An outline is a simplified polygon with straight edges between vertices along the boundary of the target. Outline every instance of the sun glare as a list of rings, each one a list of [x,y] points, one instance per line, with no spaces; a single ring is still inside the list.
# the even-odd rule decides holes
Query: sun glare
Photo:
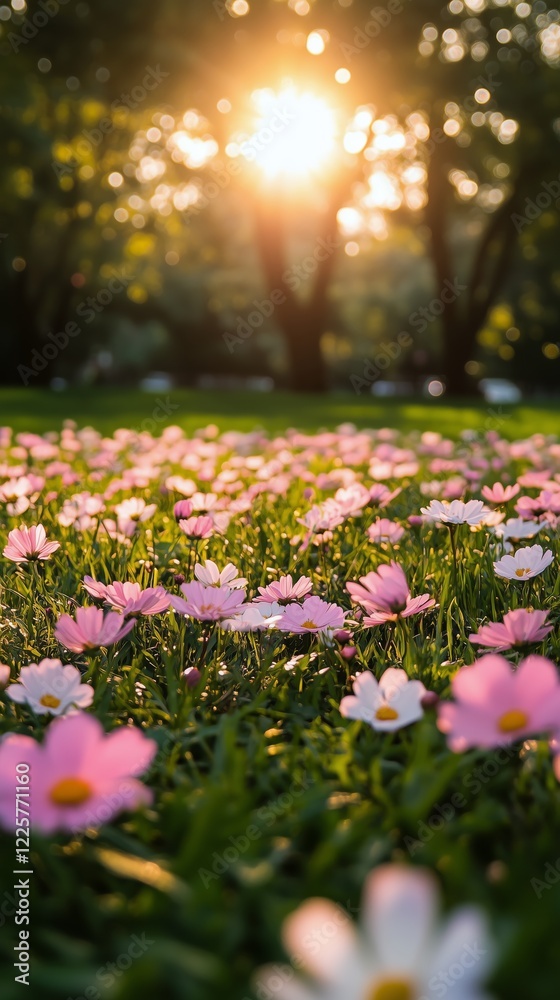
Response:
[[[282,177],[302,179],[325,168],[330,156],[334,152],[337,129],[334,111],[324,100],[310,92],[299,92],[293,85],[276,92],[270,89],[261,89],[253,92],[252,98],[256,113],[255,131],[238,144],[239,152],[247,159],[256,163],[268,180]]]

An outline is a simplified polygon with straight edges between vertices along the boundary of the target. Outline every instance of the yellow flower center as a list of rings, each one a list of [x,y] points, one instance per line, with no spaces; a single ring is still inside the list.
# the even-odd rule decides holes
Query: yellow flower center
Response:
[[[93,792],[91,785],[87,782],[80,778],[69,777],[60,780],[50,789],[50,798],[52,803],[59,806],[75,806],[80,805],[89,799]]]
[[[373,986],[372,990],[368,992],[364,1000],[414,1000],[414,996],[411,983],[409,981],[401,979],[384,979]]]
[[[307,620],[302,623],[302,628],[312,629],[316,629],[318,627],[315,622],[311,620]]]
[[[40,698],[40,704],[45,707],[52,708],[58,708],[61,700],[50,694],[46,694]]]
[[[517,576],[521,578],[530,572],[530,568],[519,568],[515,570],[516,576]]]
[[[526,713],[516,709],[513,709],[503,714],[498,721],[498,728],[505,733],[509,733],[520,729],[526,726],[529,722],[529,718]]]
[[[379,708],[376,712],[376,718],[381,721],[390,721],[398,719],[398,712],[394,709],[389,706],[385,705]]]

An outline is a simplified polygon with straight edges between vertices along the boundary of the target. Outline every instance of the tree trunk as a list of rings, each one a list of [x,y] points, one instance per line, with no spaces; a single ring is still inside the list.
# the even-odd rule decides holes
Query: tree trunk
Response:
[[[283,316],[282,326],[286,341],[291,379],[291,386],[294,391],[317,393],[325,392],[327,388],[327,373],[321,349],[322,321],[308,311],[300,307],[294,311],[291,320],[287,315]]]
[[[528,180],[542,172],[542,164],[528,163],[521,168],[510,195],[492,215],[475,251],[470,274],[466,280],[468,286],[452,303],[445,303],[442,297],[443,311],[441,318],[443,338],[442,373],[449,395],[464,395],[473,392],[474,384],[464,368],[476,352],[476,339],[506,280],[515,250],[517,239],[512,222],[512,215],[521,200],[521,193]],[[436,146],[430,160],[428,171],[428,202],[426,208],[426,220],[430,229],[432,260],[439,296],[446,283],[457,278],[447,227],[447,210],[451,195],[451,186],[447,176],[444,146]]]
[[[312,256],[317,265],[303,280],[308,294],[303,298],[296,293],[286,273],[292,274],[286,249],[285,221],[288,213],[280,202],[274,207],[258,203],[256,215],[256,237],[269,293],[280,291],[284,300],[276,306],[274,317],[284,337],[287,351],[291,387],[297,392],[324,393],[328,387],[328,375],[321,349],[321,338],[327,327],[329,308],[328,291],[340,239],[337,235],[336,215],[354,179],[350,176],[332,191],[328,207],[321,221]]]

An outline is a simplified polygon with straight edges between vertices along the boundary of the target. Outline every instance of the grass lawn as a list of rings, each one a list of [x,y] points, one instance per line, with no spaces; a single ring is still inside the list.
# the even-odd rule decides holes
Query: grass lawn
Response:
[[[267,394],[244,392],[185,390],[156,394],[117,388],[78,388],[56,393],[46,389],[24,388],[2,388],[0,392],[0,422],[17,430],[41,433],[59,428],[64,420],[71,418],[80,426],[91,425],[108,434],[120,426],[147,429],[157,435],[166,423],[176,423],[189,433],[209,423],[216,423],[221,429],[232,428],[246,431],[262,426],[272,433],[279,433],[292,426],[308,431],[333,427],[350,420],[359,427],[389,426],[400,429],[437,430],[456,438],[465,428],[495,430],[508,439],[520,438],[536,432],[555,435],[559,429],[560,404],[552,402],[511,406],[492,405],[476,400],[454,404],[420,399],[386,400],[341,393],[320,397],[282,392]]]
[[[418,473],[394,470],[383,509],[342,493],[331,530],[305,545],[302,519],[322,500],[327,518],[338,486],[349,478],[377,488],[371,462],[387,465],[387,443],[345,434],[330,448],[323,440],[231,447],[217,441],[133,440],[117,446],[89,434],[25,451],[0,434],[0,466],[22,464],[43,483],[21,514],[10,493],[0,507],[0,554],[12,529],[40,521],[55,548],[40,561],[19,561],[10,546],[0,562],[0,681],[28,680],[22,667],[57,658],[77,668],[89,699],[80,718],[55,719],[63,688],[0,691],[0,976],[1,1000],[19,1000],[22,982],[14,982],[14,948],[24,927],[16,920],[16,881],[30,873],[30,998],[45,1000],[284,1000],[307,997],[353,1000],[551,1000],[560,975],[557,929],[560,924],[560,765],[554,769],[546,736],[560,725],[560,586],[557,518],[543,520],[538,539],[555,563],[524,581],[497,576],[493,562],[501,552],[495,533],[457,528],[455,562],[448,531],[431,522],[410,525],[408,518],[458,474],[469,473],[472,495],[499,478],[506,485],[526,473],[559,472],[558,446],[543,437],[512,451],[502,439],[418,443],[416,431],[430,429],[454,436],[467,428],[492,429],[510,439],[558,431],[556,408],[455,406],[415,401],[386,403],[356,396],[305,397],[185,391],[157,396],[118,390],[60,392],[18,389],[0,392],[0,422],[22,431],[53,431],[67,418],[108,432],[120,426],[160,432],[168,422],[192,431],[213,421],[223,429],[333,428],[344,422],[409,430],[397,444],[417,451]],[[446,914],[466,904],[485,914],[490,930],[455,931],[455,952],[468,954],[464,966],[438,956],[434,988],[408,990],[408,983],[378,977],[366,990],[330,993],[253,988],[255,969],[287,962],[281,935],[282,922],[308,898],[326,897],[358,916],[364,881],[381,864],[427,867],[439,886]],[[217,588],[206,588],[186,618],[176,600],[193,593],[194,563],[210,559],[222,569],[231,561],[247,581],[247,600],[287,573],[307,577],[316,603],[290,609],[305,621],[264,632],[220,629],[208,616]],[[552,630],[528,648],[552,661],[531,663],[516,701],[487,683],[488,664],[471,667],[480,650],[468,639],[486,621],[500,622],[508,610],[528,607],[549,613]],[[357,674],[396,668],[431,691],[429,707],[393,730],[345,717],[339,709]],[[86,575],[101,585],[116,581],[164,587],[178,608],[136,618],[127,634],[71,636],[67,618],[95,602]],[[364,621],[345,587],[393,559],[403,568],[412,596],[429,601],[424,610],[381,625]],[[496,745],[476,737],[455,753],[438,727],[434,700],[452,701],[451,679],[465,666],[476,673],[481,699],[474,721],[499,727]],[[187,477],[221,504],[205,540],[191,541],[192,524],[175,521],[174,506]],[[488,991],[454,982],[472,969],[467,946],[493,954]],[[348,646],[315,633],[332,608],[353,636]],[[389,544],[372,540],[367,530],[380,513],[403,531]],[[14,837],[16,806],[27,794],[23,775],[31,775],[20,835]],[[524,651],[508,650],[510,678]],[[409,943],[408,913],[402,911],[402,949]],[[240,592],[226,590],[228,616]],[[406,609],[397,591],[390,608]],[[26,809],[32,836],[26,848]]]

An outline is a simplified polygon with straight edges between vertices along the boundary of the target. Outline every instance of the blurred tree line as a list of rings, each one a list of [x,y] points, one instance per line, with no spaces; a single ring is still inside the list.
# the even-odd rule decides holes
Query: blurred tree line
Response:
[[[560,136],[560,14],[549,3],[502,0],[386,0],[378,6],[361,0],[216,0],[166,0],[128,4],[16,0],[0,8],[0,137],[0,245],[4,309],[2,381],[35,385],[58,376],[126,380],[158,367],[187,383],[203,373],[271,374],[298,389],[322,390],[333,378],[343,384],[385,349],[392,363],[383,372],[411,379],[438,372],[452,393],[470,392],[482,375],[506,374],[528,385],[555,387],[558,379]],[[287,77],[337,110],[337,153],[297,191],[282,179],[263,190],[257,167],[239,156],[238,132],[251,137],[252,96],[258,87],[278,88]],[[305,280],[295,281],[293,268],[311,256],[315,264]],[[408,331],[407,349],[393,349],[400,331]]]

